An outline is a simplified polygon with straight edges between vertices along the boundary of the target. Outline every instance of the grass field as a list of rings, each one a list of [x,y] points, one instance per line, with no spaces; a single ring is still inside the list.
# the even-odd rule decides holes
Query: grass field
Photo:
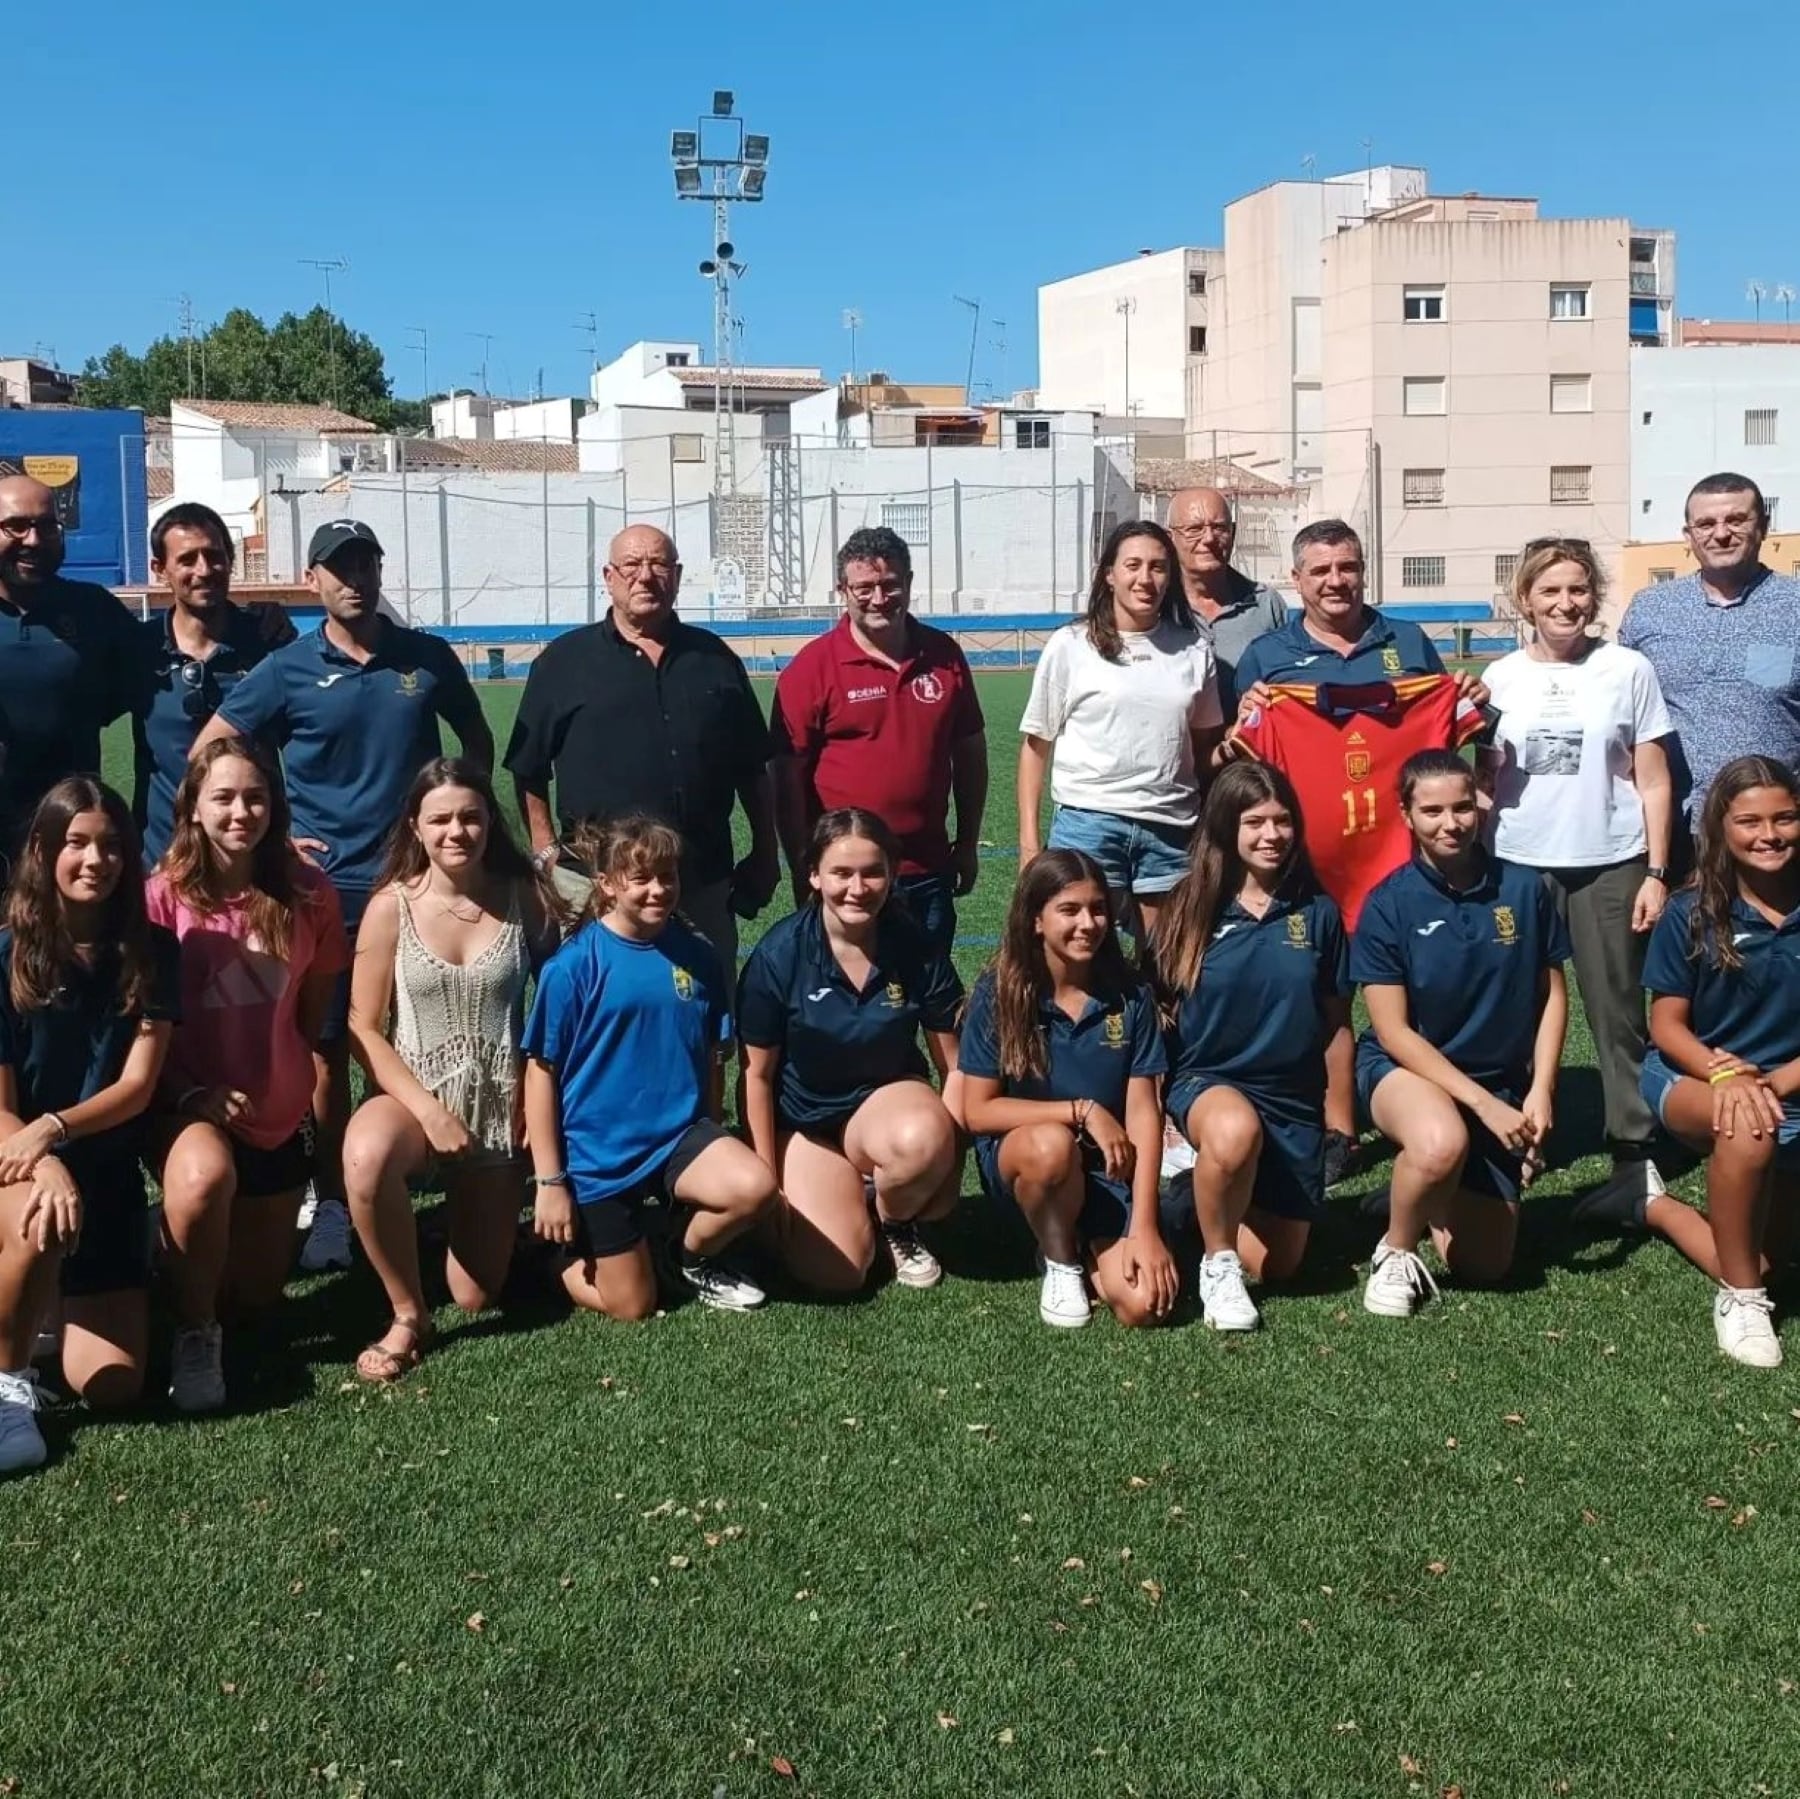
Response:
[[[1752,1795],[1800,1787],[1800,1543],[1794,1379],[1734,1368],[1714,1353],[1703,1281],[1664,1248],[1571,1238],[1559,1222],[1568,1192],[1599,1174],[1597,1086],[1577,1021],[1552,1172],[1531,1197],[1518,1276],[1505,1292],[1447,1294],[1409,1325],[1364,1316],[1356,1280],[1374,1233],[1348,1199],[1316,1245],[1299,1291],[1268,1298],[1259,1336],[1221,1341],[1188,1314],[1165,1332],[1041,1328],[1026,1241],[972,1198],[939,1240],[952,1277],[939,1289],[729,1317],[686,1304],[644,1327],[608,1327],[537,1298],[469,1323],[443,1310],[444,1343],[416,1378],[382,1393],[355,1384],[349,1362],[383,1320],[369,1273],[298,1285],[262,1339],[229,1349],[233,1412],[191,1423],[159,1407],[123,1423],[51,1419],[52,1466],[0,1490],[0,1795],[47,1796],[964,1794],[1153,1795]],[[998,776],[987,836],[1012,844],[1011,749],[1024,677],[985,680]],[[971,941],[996,934],[1014,865],[997,851],[962,921]],[[489,693],[501,741],[518,694]]]

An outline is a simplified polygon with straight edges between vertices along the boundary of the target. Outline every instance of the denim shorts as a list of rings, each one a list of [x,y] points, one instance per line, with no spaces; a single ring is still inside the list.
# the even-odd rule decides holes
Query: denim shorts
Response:
[[[1495,1137],[1470,1109],[1458,1103],[1456,1107],[1469,1139],[1460,1185],[1462,1191],[1511,1203],[1518,1202],[1523,1181],[1523,1159]],[[1371,1029],[1357,1040],[1354,1064],[1354,1085],[1360,1115],[1373,1127],[1372,1100],[1376,1088],[1389,1074],[1399,1071],[1399,1064],[1384,1050]],[[1522,1095],[1509,1087],[1494,1088],[1495,1096],[1510,1105],[1517,1106]]]
[[[1669,1130],[1664,1110],[1670,1093],[1683,1077],[1653,1048],[1647,1052],[1640,1075],[1640,1091],[1660,1125]],[[1777,1165],[1786,1170],[1800,1169],[1800,1109],[1790,1100],[1784,1107],[1784,1121],[1777,1131]]]
[[[1052,820],[1046,847],[1079,850],[1091,856],[1103,872],[1110,890],[1153,896],[1169,893],[1188,871],[1192,827],[1123,817],[1074,807],[1058,806]]]

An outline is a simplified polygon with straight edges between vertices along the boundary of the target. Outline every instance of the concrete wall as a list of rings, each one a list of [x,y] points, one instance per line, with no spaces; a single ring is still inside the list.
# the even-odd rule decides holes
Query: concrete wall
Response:
[[[1694,482],[1710,473],[1725,469],[1748,476],[1775,502],[1775,526],[1800,523],[1800,345],[1634,348],[1630,354],[1631,534],[1636,539],[1678,540],[1684,520],[1685,497]],[[1775,411],[1775,443],[1747,444],[1746,412]]]

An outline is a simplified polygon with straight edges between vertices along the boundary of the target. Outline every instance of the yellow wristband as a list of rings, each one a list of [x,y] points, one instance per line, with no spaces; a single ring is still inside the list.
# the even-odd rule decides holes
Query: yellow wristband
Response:
[[[1750,1071],[1741,1067],[1733,1066],[1713,1071],[1707,1078],[1709,1084],[1715,1087],[1731,1079],[1740,1077]]]

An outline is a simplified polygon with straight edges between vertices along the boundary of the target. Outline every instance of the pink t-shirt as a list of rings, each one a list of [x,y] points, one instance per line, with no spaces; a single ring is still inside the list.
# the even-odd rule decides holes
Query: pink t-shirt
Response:
[[[310,1108],[314,1077],[311,1048],[298,1027],[297,1010],[304,983],[311,974],[342,974],[352,959],[339,901],[330,880],[316,869],[299,868],[295,875],[296,903],[290,954],[286,961],[270,955],[251,937],[244,909],[239,903],[215,913],[197,913],[177,897],[159,871],[145,887],[149,918],[173,931],[181,943],[182,1022],[173,1033],[168,1060],[178,1090],[195,1085],[232,1088],[250,1095],[254,1110],[235,1130],[249,1145],[275,1149],[295,1133]]]

